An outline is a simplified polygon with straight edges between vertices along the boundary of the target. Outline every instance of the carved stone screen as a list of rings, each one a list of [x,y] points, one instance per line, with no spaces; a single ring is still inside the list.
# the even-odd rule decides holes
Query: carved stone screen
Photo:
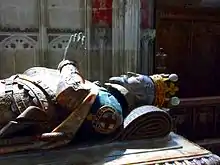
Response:
[[[147,73],[152,70],[152,53],[148,53],[151,49],[149,46],[154,38],[154,31],[151,25],[153,8],[152,4],[153,0],[127,0],[126,4],[124,0],[0,0],[0,78],[5,78],[17,72],[21,73],[28,68],[34,66],[44,66],[56,68],[59,62],[63,57],[64,50],[71,34],[76,35],[76,41],[72,46],[68,58],[76,60],[80,63],[80,68],[86,78],[93,80],[104,80],[115,74],[121,74],[128,71],[135,71]],[[140,51],[141,43],[143,51]]]
[[[0,0],[0,32],[1,30],[0,37],[0,73],[1,77],[5,77],[13,73],[18,72],[23,72],[27,68],[39,64],[39,57],[37,56],[38,52],[37,52],[39,47],[38,42],[39,35],[38,30],[38,10],[36,6],[38,6],[36,0],[22,0],[18,1],[6,0]]]
[[[82,32],[85,34],[86,11],[84,1],[78,0],[5,0],[1,0],[0,3],[0,71],[0,77],[4,78],[18,72],[21,73],[28,68],[34,66],[46,66],[56,68],[63,55],[64,49],[71,34]],[[75,58],[79,59],[85,54],[84,47],[75,46],[72,56]]]

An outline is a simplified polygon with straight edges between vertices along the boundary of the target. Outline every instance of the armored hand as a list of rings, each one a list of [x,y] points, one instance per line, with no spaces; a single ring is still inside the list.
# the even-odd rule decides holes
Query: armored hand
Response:
[[[59,134],[63,134],[63,137],[65,137],[65,140],[59,141],[54,141],[54,143],[50,146],[46,146],[49,148],[62,145],[67,143],[71,141],[82,124],[87,116],[94,101],[98,92],[95,88],[90,88],[92,87],[88,85],[89,88],[87,88],[87,84],[83,77],[81,76],[75,63],[67,60],[65,60],[60,63],[58,68],[60,72],[60,80],[57,87],[56,95],[56,99],[57,103],[60,108],[60,114],[64,114],[63,117],[62,122],[49,134],[53,136],[53,133]],[[59,116],[59,111],[58,114]]]

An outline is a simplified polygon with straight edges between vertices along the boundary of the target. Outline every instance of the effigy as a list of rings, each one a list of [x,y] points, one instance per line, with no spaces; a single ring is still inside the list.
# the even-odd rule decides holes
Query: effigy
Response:
[[[66,60],[60,63],[58,70],[54,70],[46,68],[30,68],[22,74],[15,75],[7,79],[1,80],[1,88],[0,103],[2,120],[0,122],[1,125],[0,138],[9,143],[16,141],[23,144],[25,140],[30,141],[29,137],[35,137],[37,142],[39,142],[39,148],[49,147],[49,148],[61,145],[60,143],[68,143],[76,138],[79,141],[96,140],[131,139],[152,138],[164,136],[170,132],[171,126],[171,119],[167,112],[156,107],[161,107],[173,100],[166,99],[166,92],[165,81],[169,82],[171,78],[176,79],[176,75],[154,75],[150,77],[143,75],[132,73],[118,77],[113,77],[102,87],[96,82],[93,83],[86,80],[81,76],[74,62]],[[162,93],[155,92],[156,88],[164,90],[158,90]],[[133,125],[136,127],[134,132]],[[158,86],[155,86],[156,82]]]
[[[150,76],[131,72],[115,77],[111,77],[102,85],[98,81],[92,82],[85,79],[79,70],[77,62],[63,59],[59,64],[57,69],[53,69],[42,67],[34,67],[27,70],[22,74],[17,74],[0,81],[0,111],[1,115],[0,124],[0,154],[6,154],[19,151],[41,150],[47,150],[65,146],[83,144],[96,144],[104,142],[101,152],[112,149],[116,150],[127,145],[132,146],[140,146],[147,145],[148,149],[145,152],[145,156],[140,157],[140,152],[134,152],[139,154],[140,160],[144,163],[153,164],[169,162],[191,164],[219,164],[220,158],[206,150],[199,147],[172,132],[172,119],[166,107],[170,105],[175,106],[179,104],[179,98],[176,97],[178,77],[176,74],[156,74]],[[96,148],[87,147],[79,156],[80,152],[76,150],[72,151],[79,159],[74,159],[75,163],[85,163],[85,158],[81,157],[83,153],[93,154]],[[125,158],[118,160],[113,160],[111,164],[122,164],[137,163],[136,156],[132,159],[126,154]],[[94,154],[87,163],[93,163],[90,161],[97,161]],[[163,157],[164,153],[170,153]]]

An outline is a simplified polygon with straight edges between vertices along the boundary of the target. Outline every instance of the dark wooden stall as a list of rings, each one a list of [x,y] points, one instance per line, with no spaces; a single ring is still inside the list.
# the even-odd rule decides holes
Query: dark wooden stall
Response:
[[[218,87],[220,83],[220,73],[219,71],[220,61],[220,10],[211,9],[205,8],[200,9],[196,8],[165,7],[164,7],[158,8],[157,17],[157,36],[156,40],[157,44],[157,49],[161,47],[163,48],[167,55],[167,67],[166,72],[175,72],[179,74],[180,80],[180,96],[185,98],[194,97],[212,96],[216,96],[220,95],[220,88]]]
[[[177,132],[194,141],[208,139],[209,143],[203,143],[207,148],[218,146],[219,149],[220,127],[220,73],[219,69],[220,65],[220,8],[213,8],[199,7],[195,5],[181,4],[179,5],[161,4],[157,6],[156,13],[156,28],[157,32],[156,37],[156,50],[162,47],[167,55],[164,71],[168,73],[174,72],[178,74],[180,79],[179,86],[180,87],[179,96],[181,99],[181,104],[176,108],[171,108],[171,113],[174,120],[174,128]],[[213,138],[215,142],[212,143]]]

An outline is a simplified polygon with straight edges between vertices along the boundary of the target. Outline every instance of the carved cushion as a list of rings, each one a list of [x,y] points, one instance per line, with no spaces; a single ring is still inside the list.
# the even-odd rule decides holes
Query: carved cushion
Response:
[[[121,127],[122,122],[123,122],[122,109],[120,104],[113,95],[104,90],[100,90],[93,105],[92,106],[89,114],[79,130],[75,140],[80,141],[89,141],[93,140],[94,141],[103,140],[110,137],[114,135],[120,131],[118,129],[120,125]]]

